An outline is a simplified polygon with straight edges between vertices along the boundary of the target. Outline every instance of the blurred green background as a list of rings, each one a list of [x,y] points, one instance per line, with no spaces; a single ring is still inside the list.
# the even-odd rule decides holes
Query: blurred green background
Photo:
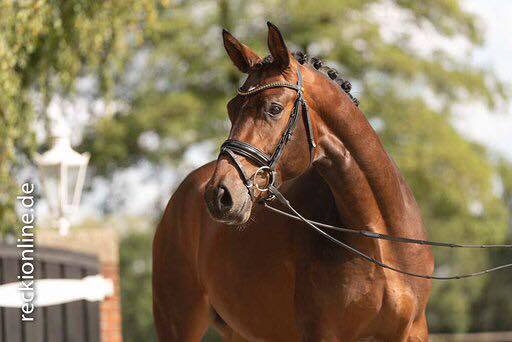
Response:
[[[281,0],[247,1],[243,0],[191,1],[112,0],[108,1],[77,0],[17,1],[0,0],[0,223],[3,236],[13,231],[17,221],[13,201],[21,175],[33,166],[33,152],[45,150],[51,118],[49,108],[54,98],[73,100],[79,98],[92,105],[84,119],[67,114],[69,124],[79,123],[78,150],[92,153],[88,183],[91,191],[95,180],[112,181],[119,172],[140,165],[173,178],[160,190],[165,200],[191,166],[182,162],[193,148],[214,159],[218,143],[225,137],[229,128],[225,106],[242,77],[231,64],[223,49],[220,32],[224,27],[262,55],[266,54],[266,19],[279,25],[291,49],[319,56],[354,84],[354,93],[361,101],[360,107],[378,131],[387,149],[396,161],[419,201],[430,239],[447,241],[490,243],[510,242],[510,223],[512,191],[512,166],[503,156],[469,140],[454,127],[453,120],[461,103],[478,103],[492,111],[498,111],[510,94],[505,82],[494,74],[492,66],[482,68],[471,62],[472,51],[484,43],[484,27],[475,14],[466,12],[457,0],[394,1],[334,0],[321,1]],[[153,229],[162,211],[164,202],[161,197],[152,208],[134,220],[116,212],[126,202],[104,201],[98,210],[106,217],[117,221],[123,238],[120,251],[124,341],[149,341],[155,339],[151,311],[151,244]],[[428,310],[431,332],[450,332],[512,330],[512,274],[507,271],[469,280],[435,283]],[[512,261],[512,252],[436,250],[437,267],[442,272],[468,272]],[[432,33],[432,41],[463,41],[465,52],[455,55],[433,44],[431,50],[418,48],[416,36],[426,30]],[[399,28],[397,35],[384,34],[387,26]]]

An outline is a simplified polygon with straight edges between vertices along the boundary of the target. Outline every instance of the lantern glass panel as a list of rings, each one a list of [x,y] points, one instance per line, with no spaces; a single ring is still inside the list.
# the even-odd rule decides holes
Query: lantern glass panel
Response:
[[[67,206],[71,206],[75,205],[74,201],[76,188],[78,179],[79,169],[80,171],[80,166],[76,165],[72,165],[74,166],[67,166],[67,178],[66,191],[67,189],[66,198],[66,204]]]
[[[57,214],[61,211],[59,210],[61,201],[60,194],[60,190],[61,170],[60,165],[48,165],[40,168],[43,174],[43,183],[45,190],[47,201],[50,208],[51,212]]]

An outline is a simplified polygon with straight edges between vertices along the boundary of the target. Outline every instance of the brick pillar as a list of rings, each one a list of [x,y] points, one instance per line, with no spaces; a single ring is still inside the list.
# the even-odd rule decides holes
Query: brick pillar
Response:
[[[105,278],[112,279],[114,286],[114,294],[104,300],[100,303],[100,333],[102,342],[122,342],[120,298],[119,271],[119,241],[117,233],[112,229],[100,228],[102,229],[88,228],[74,229],[72,228],[67,236],[61,236],[56,230],[50,229],[39,229],[36,238],[36,245],[42,246],[65,249],[73,251],[93,254],[98,256],[100,264],[101,273]]]
[[[122,342],[121,319],[121,312],[120,308],[121,302],[119,283],[119,273],[118,264],[103,264],[102,262],[101,269],[102,275],[106,278],[112,279],[114,283],[114,295],[101,302],[100,307],[100,314],[101,326],[100,324],[102,342]]]

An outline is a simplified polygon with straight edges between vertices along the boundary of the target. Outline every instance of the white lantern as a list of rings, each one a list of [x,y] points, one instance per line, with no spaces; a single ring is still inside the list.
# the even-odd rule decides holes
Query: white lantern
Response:
[[[35,161],[38,166],[44,193],[45,193],[52,217],[57,221],[61,235],[66,235],[69,229],[71,215],[75,213],[79,205],[87,166],[90,156],[88,153],[79,154],[71,148],[69,129],[61,124],[56,127],[52,132],[52,140],[51,149],[41,155],[36,154]]]

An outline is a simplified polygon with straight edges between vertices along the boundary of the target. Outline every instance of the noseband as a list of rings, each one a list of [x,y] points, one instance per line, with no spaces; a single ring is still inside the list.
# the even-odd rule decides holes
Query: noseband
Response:
[[[311,161],[313,161],[315,144],[313,132],[307,105],[304,98],[303,87],[303,81],[299,66],[297,70],[298,83],[296,84],[285,82],[274,82],[251,88],[245,91],[240,88],[236,92],[242,96],[249,96],[264,90],[272,88],[287,88],[295,90],[297,94],[287,125],[273,153],[269,155],[249,143],[233,139],[228,139],[221,145],[220,154],[225,154],[232,160],[250,194],[252,195],[252,189],[255,188],[262,192],[266,191],[273,185],[276,174],[275,168],[282,155],[284,149],[291,137],[297,124],[300,111],[302,113],[308,141]],[[245,171],[237,156],[245,157],[260,167],[250,178]],[[256,181],[256,177],[267,174],[268,179],[267,184],[263,187],[259,186]]]

